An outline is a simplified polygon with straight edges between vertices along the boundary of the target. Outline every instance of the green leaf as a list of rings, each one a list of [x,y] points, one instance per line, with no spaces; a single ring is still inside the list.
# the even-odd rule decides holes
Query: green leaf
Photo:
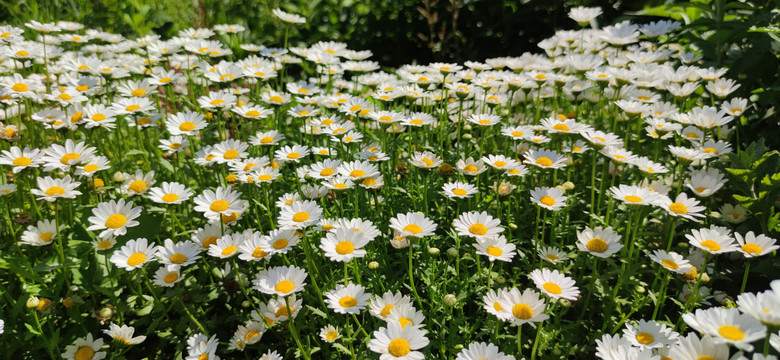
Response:
[[[31,324],[25,323],[25,327],[32,333],[36,335],[42,335],[42,333],[37,330],[30,325]]]

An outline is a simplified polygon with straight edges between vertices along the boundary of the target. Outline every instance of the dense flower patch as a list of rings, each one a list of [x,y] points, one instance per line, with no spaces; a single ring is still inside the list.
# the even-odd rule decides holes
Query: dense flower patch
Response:
[[[778,244],[771,234],[777,225],[778,153],[738,142],[740,126],[751,110],[749,100],[731,96],[741,85],[724,77],[726,69],[701,67],[696,50],[667,40],[681,25],[667,20],[638,25],[626,21],[599,29],[587,26],[601,13],[598,8],[575,8],[569,13],[581,29],[560,31],[539,45],[547,54],[381,69],[368,53],[332,41],[301,47],[272,48],[236,42],[240,24],[187,30],[167,41],[153,35],[133,40],[68,22],[0,27],[0,97],[3,107],[0,201],[2,208],[0,348],[17,358],[170,358],[185,359],[256,358],[504,359],[571,358],[696,360],[738,357],[765,359],[780,348],[780,282],[749,274],[751,266],[771,275]],[[274,11],[284,28],[307,22],[302,16]]]

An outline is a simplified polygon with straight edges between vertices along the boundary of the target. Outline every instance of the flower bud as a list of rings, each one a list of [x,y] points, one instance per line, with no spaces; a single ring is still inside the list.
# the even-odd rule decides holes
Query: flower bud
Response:
[[[440,253],[440,249],[435,247],[432,247],[428,249],[428,253],[431,255],[439,255]]]
[[[118,171],[113,174],[112,179],[115,182],[123,182],[127,179],[127,175],[120,171]]]
[[[496,283],[501,284],[505,284],[506,282],[506,278],[500,275],[495,278]]]
[[[100,318],[109,319],[113,317],[115,312],[113,307],[107,306],[102,307],[98,312],[98,316],[99,314]]]
[[[248,308],[252,305],[251,304],[248,300],[244,300],[241,304],[242,308]]]
[[[32,309],[36,308],[39,306],[40,300],[36,297],[33,296],[28,299],[26,303],[26,307]]]
[[[448,307],[452,307],[456,305],[457,303],[457,299],[455,295],[453,294],[448,294],[444,296],[444,302]]]
[[[468,133],[465,134],[463,134],[462,137],[464,140],[470,140],[472,139],[472,135]]]
[[[563,184],[564,189],[569,190],[571,190],[575,188],[575,186],[572,182],[568,181]]]
[[[566,299],[559,299],[558,303],[562,306],[567,308],[572,306],[571,301],[570,301]]]
[[[370,263],[369,261],[368,268],[371,269],[377,269],[379,267],[379,263],[375,261],[371,261]]]
[[[565,193],[566,191],[565,187],[561,185],[556,186],[555,188],[560,190],[561,192]]]
[[[458,252],[455,248],[451,247],[448,249],[447,250],[447,255],[453,258],[454,258],[458,256]]]

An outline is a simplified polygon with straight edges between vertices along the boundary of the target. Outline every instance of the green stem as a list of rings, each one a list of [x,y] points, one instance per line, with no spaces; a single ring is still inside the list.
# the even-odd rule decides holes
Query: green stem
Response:
[[[740,293],[744,293],[746,286],[750,270],[750,265],[752,264],[748,261],[746,261],[744,274],[743,277],[742,283],[740,289]]]

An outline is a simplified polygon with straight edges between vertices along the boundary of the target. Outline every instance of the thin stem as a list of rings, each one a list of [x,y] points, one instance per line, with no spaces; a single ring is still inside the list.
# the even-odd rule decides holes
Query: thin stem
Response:
[[[752,264],[748,261],[746,261],[745,269],[742,282],[740,289],[740,293],[744,293],[746,286],[750,270],[750,265]]]

